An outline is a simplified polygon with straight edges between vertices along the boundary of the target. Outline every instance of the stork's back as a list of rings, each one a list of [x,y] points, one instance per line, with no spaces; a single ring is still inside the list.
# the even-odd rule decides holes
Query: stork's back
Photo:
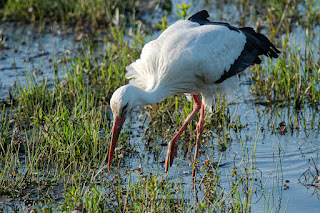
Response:
[[[209,15],[206,9],[195,14],[188,19],[201,25],[218,25],[227,27],[231,31],[236,31],[239,33],[243,33],[246,37],[246,42],[244,48],[238,58],[234,62],[231,66],[229,70],[226,70],[222,76],[215,83],[220,83],[244,70],[251,65],[256,64],[260,64],[261,60],[259,56],[262,55],[273,58],[277,58],[280,51],[276,48],[274,44],[272,44],[268,38],[262,34],[255,32],[253,28],[249,27],[238,28],[230,25],[230,24],[222,22],[211,22],[207,19]]]

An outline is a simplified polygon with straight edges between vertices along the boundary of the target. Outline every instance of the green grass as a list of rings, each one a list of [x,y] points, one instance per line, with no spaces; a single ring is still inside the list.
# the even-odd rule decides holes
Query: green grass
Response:
[[[74,0],[66,1],[62,0],[56,1],[28,0],[8,0],[1,4],[0,5],[0,14],[2,14],[3,20],[19,20],[44,23],[50,24],[56,21],[61,22],[69,26],[71,25],[80,27],[84,25],[96,28],[106,27],[112,24],[119,24],[127,22],[127,18],[132,17],[129,13],[134,14],[135,12],[135,8],[141,4],[141,2],[137,0],[132,1],[126,0],[115,0],[111,1],[105,0]],[[123,14],[117,18],[119,19],[116,19],[117,14]]]
[[[319,105],[320,97],[320,88],[318,83],[320,79],[319,72],[320,66],[319,61],[319,57],[314,54],[319,51],[319,47],[309,47],[314,39],[308,38],[304,46],[297,47],[295,43],[291,44],[288,43],[288,37],[284,37],[282,44],[283,46],[282,50],[283,52],[278,60],[268,60],[266,66],[253,68],[253,80],[256,82],[252,88],[252,93],[266,101],[275,103],[275,102],[286,105],[288,104],[293,105],[297,110],[302,108],[306,102],[310,106],[316,107]]]
[[[107,51],[101,60],[90,54],[92,50],[85,50],[86,54],[78,58],[65,58],[61,68],[65,72],[65,76],[62,80],[56,76],[54,80],[56,84],[52,87],[46,80],[39,82],[32,75],[28,75],[24,86],[17,86],[15,94],[18,103],[17,107],[7,108],[3,107],[1,120],[0,177],[0,195],[13,197],[36,196],[37,198],[28,198],[25,202],[29,202],[39,209],[42,205],[51,208],[46,203],[55,205],[54,209],[68,209],[76,195],[77,191],[73,192],[68,189],[74,187],[76,191],[84,183],[93,184],[90,180],[93,174],[98,174],[101,168],[105,168],[107,153],[109,148],[110,128],[108,101],[114,90],[125,83],[123,73],[128,63],[138,57],[139,51],[137,47],[142,45],[143,39],[138,32],[134,37],[134,45],[130,47],[121,37],[124,29],[111,28],[110,41],[106,40]],[[71,203],[60,205],[55,199],[65,192],[64,200]],[[84,199],[89,199],[91,195],[84,195]],[[132,152],[128,147],[122,151]],[[57,194],[55,188],[61,188]],[[56,63],[54,67],[61,66]]]

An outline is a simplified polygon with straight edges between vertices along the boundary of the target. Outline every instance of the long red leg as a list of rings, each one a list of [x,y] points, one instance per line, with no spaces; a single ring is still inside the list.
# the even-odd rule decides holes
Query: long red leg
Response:
[[[194,100],[193,110],[192,112],[187,118],[185,122],[179,131],[169,143],[168,146],[165,162],[165,170],[167,173],[169,166],[171,166],[174,159],[177,155],[177,141],[185,129],[188,124],[189,124],[193,117],[197,114],[201,107],[202,103],[201,99],[199,95],[192,95],[192,96]]]
[[[204,106],[202,102],[200,113],[200,116],[199,121],[196,128],[197,131],[197,135],[195,148],[194,163],[193,167],[192,176],[194,178],[196,174],[196,166],[198,154],[198,150],[200,145],[200,142],[203,130],[205,129],[203,128],[204,122]]]

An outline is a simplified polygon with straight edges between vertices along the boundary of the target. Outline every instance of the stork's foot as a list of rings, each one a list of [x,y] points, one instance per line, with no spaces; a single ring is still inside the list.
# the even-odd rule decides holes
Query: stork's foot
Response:
[[[170,166],[171,168],[174,158],[178,157],[177,156],[177,142],[178,138],[174,137],[176,138],[174,138],[169,142],[168,147],[168,148],[165,160],[165,171],[167,172],[169,168]]]
[[[193,163],[192,176],[192,178],[195,179],[196,173],[196,169],[197,163],[195,160]]]
[[[196,174],[197,161],[199,146],[200,146],[200,142],[202,133],[202,130],[201,132],[197,134],[197,136],[195,148],[195,152],[193,164],[192,177],[193,178],[195,178]]]
[[[197,133],[197,136],[195,148],[195,152],[193,164],[192,177],[193,178],[195,178],[196,174],[197,161],[199,146],[200,146],[200,142],[202,133],[201,131],[198,135]]]

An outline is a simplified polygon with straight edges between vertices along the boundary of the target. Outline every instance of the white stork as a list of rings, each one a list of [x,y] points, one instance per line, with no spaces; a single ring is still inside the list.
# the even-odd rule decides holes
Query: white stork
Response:
[[[173,95],[186,93],[192,95],[194,102],[193,110],[179,131],[169,143],[165,161],[165,170],[167,172],[177,154],[177,141],[191,119],[200,111],[200,118],[196,128],[197,134],[195,149],[194,162],[196,161],[201,137],[203,131],[204,113],[205,108],[211,110],[213,99],[218,92],[227,93],[231,92],[236,85],[236,74],[244,70],[251,65],[261,63],[260,55],[265,55],[272,58],[277,58],[280,51],[263,35],[256,32],[250,27],[238,28],[232,26],[226,23],[218,22],[211,22],[207,19],[209,16],[207,11],[203,10],[193,15],[187,20],[179,20],[169,27],[155,40],[148,43],[143,47],[140,58],[126,67],[127,71],[126,78],[130,79],[129,84],[121,87],[116,90],[112,96],[110,103],[114,119],[108,162],[108,169],[110,167],[116,143],[127,114],[133,107],[149,105],[157,103],[166,98]],[[193,169],[192,176],[195,177],[195,169]]]

